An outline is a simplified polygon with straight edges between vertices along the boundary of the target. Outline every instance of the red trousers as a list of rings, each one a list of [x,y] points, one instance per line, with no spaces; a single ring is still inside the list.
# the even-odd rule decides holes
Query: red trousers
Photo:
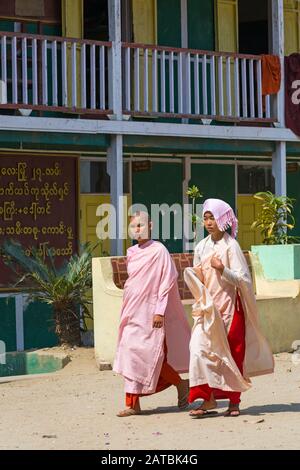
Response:
[[[173,385],[177,386],[180,383],[181,379],[179,375],[167,362],[167,347],[165,341],[164,348],[164,359],[161,370],[156,389],[153,393],[157,393],[164,390],[170,386]],[[134,408],[138,401],[140,396],[146,396],[152,394],[138,394],[126,393],[126,407]]]
[[[238,294],[237,295],[234,315],[228,336],[228,340],[232,356],[242,375],[243,373],[243,364],[245,353],[245,322],[244,313],[241,301]],[[199,398],[209,401],[212,393],[213,393],[215,399],[229,399],[231,404],[239,404],[241,392],[234,392],[219,390],[221,389],[212,388],[207,384],[190,387],[189,402],[191,403]]]

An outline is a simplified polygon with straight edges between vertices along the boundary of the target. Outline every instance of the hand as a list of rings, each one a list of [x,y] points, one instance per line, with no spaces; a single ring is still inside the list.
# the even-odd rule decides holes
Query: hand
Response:
[[[220,259],[214,256],[214,257],[211,258],[211,266],[222,274],[224,269],[224,266]]]
[[[199,265],[193,267],[193,271],[195,272],[201,283],[204,283],[204,278],[201,266]]]
[[[161,315],[154,315],[153,320],[153,328],[162,328],[164,323],[164,317]]]

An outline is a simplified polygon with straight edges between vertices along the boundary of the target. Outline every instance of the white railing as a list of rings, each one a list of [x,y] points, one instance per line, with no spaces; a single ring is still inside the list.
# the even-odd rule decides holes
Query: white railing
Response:
[[[65,112],[106,114],[110,112],[108,101],[108,56],[111,50],[111,43],[46,36],[32,35],[17,33],[0,32],[1,48],[1,55],[0,108],[13,109],[28,109],[44,111],[56,111]]]
[[[262,76],[261,57],[257,56],[182,49],[158,46],[122,43],[122,105],[123,113],[135,116],[159,116],[169,118],[189,118],[231,121],[275,122],[277,118],[272,114],[270,96],[262,98]],[[112,114],[111,82],[116,79],[112,72],[112,43],[49,36],[31,35],[18,33],[0,32],[0,74],[0,109],[20,109],[25,115],[27,110],[69,112],[81,114]]]
[[[191,50],[157,46],[123,43],[123,69],[124,73],[123,82],[123,106],[124,112],[134,115],[144,115],[170,117],[180,117],[240,121],[267,121],[272,122],[276,120],[271,114],[270,96],[262,97],[262,76],[261,57],[259,56]]]

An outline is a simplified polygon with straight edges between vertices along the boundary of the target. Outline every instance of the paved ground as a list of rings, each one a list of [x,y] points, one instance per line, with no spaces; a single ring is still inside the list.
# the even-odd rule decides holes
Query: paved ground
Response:
[[[123,380],[110,371],[100,373],[96,368],[93,356],[93,349],[80,348],[74,351],[68,351],[72,357],[72,362],[59,372],[30,379],[0,383],[0,449],[146,449],[166,450],[173,449],[300,449],[300,365],[293,365],[290,354],[281,354],[276,356],[276,372],[272,375],[261,377],[253,380],[253,388],[243,395],[242,409],[243,413],[239,418],[225,418],[221,415],[227,403],[220,401],[220,416],[213,418],[192,421],[187,412],[178,412],[176,406],[176,389],[169,389],[159,394],[141,399],[145,415],[128,418],[118,418],[114,415],[123,405]]]

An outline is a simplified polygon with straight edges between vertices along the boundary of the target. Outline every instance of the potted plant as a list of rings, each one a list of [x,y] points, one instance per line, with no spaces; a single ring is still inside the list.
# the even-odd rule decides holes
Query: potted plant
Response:
[[[256,220],[252,223],[252,229],[259,229],[261,233],[263,241],[263,245],[251,246],[251,252],[257,255],[262,266],[265,276],[269,279],[277,280],[300,279],[300,237],[290,235],[289,231],[295,227],[295,219],[293,215],[293,205],[296,200],[285,196],[277,196],[268,191],[257,193],[253,196],[261,202],[261,209]]]
[[[47,250],[47,263],[41,256],[38,249],[32,247],[30,256],[26,256],[25,249],[18,242],[11,240],[4,242],[1,250],[4,261],[14,272],[16,280],[14,287],[22,287],[22,291],[28,294],[30,301],[37,301],[51,305],[53,313],[53,323],[60,345],[72,346],[81,344],[81,330],[85,328],[85,320],[90,316],[88,306],[92,303],[90,292],[92,285],[92,254],[95,248],[89,243],[82,245],[79,254],[75,254],[58,269],[55,265],[51,250]]]

